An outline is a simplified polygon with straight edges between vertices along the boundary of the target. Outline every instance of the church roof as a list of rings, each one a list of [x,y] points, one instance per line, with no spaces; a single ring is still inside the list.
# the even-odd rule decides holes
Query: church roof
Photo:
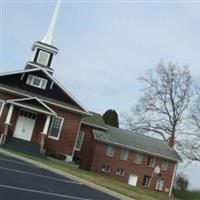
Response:
[[[81,111],[86,114],[89,115],[89,112],[76,98],[67,90],[49,73],[45,70],[40,68],[36,68],[32,69],[28,69],[11,72],[3,73],[0,74],[0,77],[2,77],[16,75],[23,74],[36,72],[40,72],[42,73],[56,85],[62,92],[74,102],[74,106],[69,103],[55,99],[56,98],[50,98],[44,95],[34,93],[18,87],[17,86],[15,87],[1,81],[0,84],[0,86],[3,90],[3,88],[13,90],[21,93],[25,95],[23,96],[32,97],[36,96],[39,98],[45,101],[49,101],[59,105],[62,107],[63,106],[70,107],[68,108],[79,110],[77,111]]]
[[[45,96],[33,93],[22,89],[10,86],[3,84],[0,83],[0,90],[3,90],[8,91],[14,94],[17,94],[24,97],[37,97],[44,102],[51,105],[65,109],[73,112],[77,112],[86,115],[90,115],[89,113],[84,111],[81,109],[77,108],[77,107],[67,103],[50,98]]]

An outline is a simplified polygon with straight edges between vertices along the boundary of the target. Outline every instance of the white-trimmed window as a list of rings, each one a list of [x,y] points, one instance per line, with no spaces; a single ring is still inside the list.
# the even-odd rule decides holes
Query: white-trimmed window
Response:
[[[114,155],[115,149],[115,147],[111,146],[107,146],[106,155],[106,156],[111,157],[115,156]]]
[[[147,162],[147,166],[153,168],[155,165],[155,158],[151,156],[149,156]]]
[[[78,134],[76,145],[75,149],[78,151],[82,150],[81,149],[82,144],[84,137],[85,133],[82,131],[81,130]]]
[[[112,170],[111,169],[110,166],[106,165],[102,165],[102,171],[108,173]]]
[[[168,165],[168,161],[166,160],[161,160],[161,165],[160,166],[161,170],[167,171]]]
[[[0,118],[2,113],[4,107],[5,101],[1,100],[0,101]]]
[[[47,66],[50,58],[50,53],[40,50],[37,58],[37,63]]]
[[[27,81],[27,84],[38,88],[45,89],[46,89],[47,81],[48,80],[34,75],[29,74]]]
[[[150,187],[151,181],[151,177],[149,176],[144,175],[143,181],[142,185],[145,187]]]
[[[119,168],[117,168],[116,171],[116,175],[120,176],[124,176],[125,172],[123,169]]]
[[[128,150],[121,149],[120,158],[120,159],[125,161],[128,160],[128,152],[129,154]]]
[[[53,117],[52,119],[50,128],[49,133],[49,138],[58,139],[59,139],[60,134],[62,127],[64,119],[65,118],[59,117]]]
[[[134,163],[137,164],[141,164],[142,158],[142,154],[138,152],[136,153],[135,154],[133,160]]]
[[[164,185],[164,180],[159,178],[156,183],[156,188],[154,188],[158,191],[163,191]]]

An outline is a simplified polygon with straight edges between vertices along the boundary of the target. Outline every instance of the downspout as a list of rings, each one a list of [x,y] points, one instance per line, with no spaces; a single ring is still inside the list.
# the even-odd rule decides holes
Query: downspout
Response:
[[[76,143],[77,143],[78,137],[82,123],[82,119],[81,119],[77,133],[76,139],[74,145],[73,151],[71,157],[72,155],[72,162],[73,160],[74,155],[75,151]]]
[[[171,184],[169,195],[169,198],[171,196],[174,182],[175,177],[177,169],[178,162],[176,162],[174,170],[172,179]]]

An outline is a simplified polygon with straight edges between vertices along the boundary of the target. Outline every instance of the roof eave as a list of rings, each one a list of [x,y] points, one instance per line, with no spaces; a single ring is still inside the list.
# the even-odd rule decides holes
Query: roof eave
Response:
[[[41,99],[42,101],[50,104],[57,107],[62,108],[71,112],[77,113],[81,114],[85,116],[89,116],[91,115],[90,113],[78,110],[65,106],[61,105],[62,104],[57,104],[53,102]],[[33,96],[25,94],[11,90],[0,86],[0,90],[6,91],[12,94],[17,94],[23,97],[25,96],[26,97],[33,97]]]
[[[96,128],[106,130],[104,131],[109,130],[105,127],[101,126],[95,124],[82,121],[81,120],[81,124],[82,124]]]

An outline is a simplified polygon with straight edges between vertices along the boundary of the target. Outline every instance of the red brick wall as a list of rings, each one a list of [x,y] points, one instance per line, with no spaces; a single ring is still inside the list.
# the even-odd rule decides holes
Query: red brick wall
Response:
[[[153,172],[153,168],[148,167],[147,164],[148,155],[144,154],[142,156],[142,160],[141,164],[134,164],[133,161],[134,156],[135,152],[129,150],[129,154],[128,159],[127,161],[120,160],[120,153],[121,149],[115,147],[115,152],[114,157],[111,158],[106,156],[106,153],[107,145],[102,143],[97,143],[93,160],[91,171],[111,176],[117,179],[126,183],[128,183],[129,175],[131,174],[138,175],[138,179],[137,186],[143,187],[142,184],[144,175],[151,176],[152,176]],[[171,183],[175,165],[175,162],[169,162],[167,171],[165,171],[161,170],[161,175],[165,182],[164,185],[164,189],[167,188],[170,190]],[[101,171],[102,167],[103,164],[108,165],[112,168],[110,173],[106,173]],[[119,176],[115,175],[115,172],[117,168],[121,168],[125,170],[125,175],[123,176]],[[156,179],[156,176],[152,177],[150,188],[151,190],[155,190],[157,177]],[[155,166],[160,164],[161,160],[160,158],[156,158],[156,161]]]
[[[51,149],[56,151],[62,153],[70,155],[73,153],[73,150],[76,139],[81,117],[78,113],[74,113],[55,107],[49,105],[58,115],[59,116],[64,118],[64,121],[62,129],[60,135],[59,140],[55,140],[50,138],[46,138],[45,148]],[[31,141],[35,143],[40,143],[40,134],[43,130],[44,125],[45,123],[46,117],[44,114],[38,113],[36,121],[36,124],[34,128],[32,137]],[[19,112],[19,108],[18,107],[14,107],[13,116],[12,114],[11,124],[12,124],[9,128],[9,134],[13,134],[17,120]],[[3,108],[3,112],[0,118],[0,130],[2,133],[4,129],[4,125],[8,110],[9,106],[7,105]],[[6,100],[11,99],[20,98],[20,96],[8,94],[8,93],[0,91],[0,99]]]
[[[135,152],[129,150],[129,155],[127,161],[120,160],[120,156],[121,148],[115,147],[115,152],[114,157],[111,158],[106,156],[107,144],[100,143],[95,141],[93,135],[91,126],[82,125],[80,130],[85,132],[84,140],[83,141],[81,151],[76,151],[74,159],[75,159],[76,163],[80,165],[80,168],[84,169],[105,175],[110,176],[118,180],[123,182],[128,183],[129,175],[131,174],[138,175],[137,186],[142,187],[143,179],[144,175],[152,176],[153,172],[153,168],[148,167],[147,164],[148,155],[144,154],[142,156],[142,160],[141,164],[137,164],[133,163],[133,160]],[[169,162],[167,171],[161,170],[161,175],[165,182],[164,185],[164,189],[167,188],[170,190],[171,183],[175,165],[175,163],[170,161]],[[157,177],[154,175],[151,180],[150,189],[155,191]],[[121,168],[125,170],[125,176],[117,176],[115,173],[117,168]],[[102,172],[102,165],[109,165],[111,168],[111,172],[109,173]],[[161,158],[156,158],[155,166],[160,165]]]
[[[82,144],[81,150],[79,151],[75,151],[74,158],[74,162],[75,160],[76,164],[79,164],[80,168],[83,169],[87,170],[91,170],[91,166],[93,158],[96,142],[95,143],[94,137],[92,131],[92,129],[90,127],[82,125],[80,130],[84,132],[85,133],[84,138]]]
[[[57,140],[49,138],[46,139],[46,143],[45,147],[47,148],[56,150],[58,152],[64,153],[70,155],[72,155],[78,131],[81,118],[82,117],[78,114],[69,112],[65,110],[62,110],[57,108],[51,107],[58,115],[59,116],[64,118],[64,121],[63,126],[61,131],[59,140]]]

